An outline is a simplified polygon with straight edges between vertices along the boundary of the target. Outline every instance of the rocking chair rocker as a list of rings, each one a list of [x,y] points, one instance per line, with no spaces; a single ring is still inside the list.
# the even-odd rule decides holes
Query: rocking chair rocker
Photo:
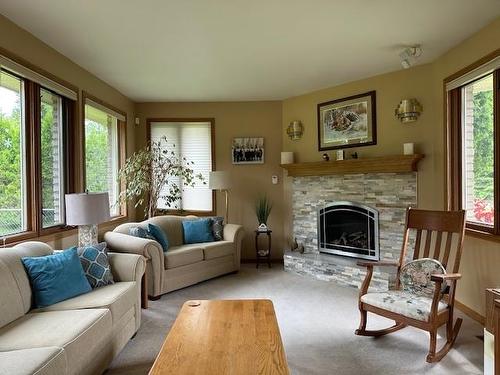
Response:
[[[359,298],[359,307],[361,318],[359,328],[355,331],[356,335],[377,337],[397,331],[409,325],[430,332],[430,345],[427,357],[427,362],[438,362],[445,356],[454,344],[461,326],[462,319],[458,317],[454,325],[454,307],[456,286],[457,280],[462,277],[458,272],[460,263],[465,227],[465,211],[437,211],[419,210],[408,208],[407,213],[401,255],[398,262],[384,261],[375,262],[365,261],[358,262],[358,265],[367,267],[367,273],[361,288]],[[435,267],[442,267],[442,273],[432,274],[427,283],[427,288],[407,288],[401,285],[400,277],[405,261],[408,244],[409,233],[412,229],[416,231],[416,237],[413,255],[413,260],[420,260]],[[397,267],[396,290],[379,293],[368,293],[374,266]],[[366,330],[368,311],[395,321],[394,325],[388,328],[379,330]],[[436,352],[438,328],[446,323],[446,342],[440,350]],[[451,273],[446,273],[450,255],[455,255]],[[422,250],[422,235],[425,230],[425,243]],[[431,248],[432,238],[435,239],[432,252]],[[448,295],[444,301],[444,295]]]

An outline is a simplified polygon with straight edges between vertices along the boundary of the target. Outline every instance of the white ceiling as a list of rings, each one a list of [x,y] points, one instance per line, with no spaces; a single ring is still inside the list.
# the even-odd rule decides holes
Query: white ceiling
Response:
[[[15,0],[1,0],[0,8],[1,13],[45,42],[135,101],[223,101],[280,99],[401,68],[398,55],[403,45],[422,44],[423,52],[419,64],[431,61],[500,15],[500,0],[252,0]]]

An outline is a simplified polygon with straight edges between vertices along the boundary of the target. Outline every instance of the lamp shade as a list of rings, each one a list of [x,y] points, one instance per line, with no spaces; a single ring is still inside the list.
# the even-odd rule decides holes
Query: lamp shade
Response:
[[[67,225],[92,225],[102,223],[108,221],[110,218],[109,201],[109,197],[107,192],[103,193],[89,193],[67,194],[65,196],[66,210],[66,221]]]
[[[209,188],[213,190],[225,190],[230,188],[231,186],[230,185],[229,176],[228,172],[222,171],[214,171],[209,173]]]

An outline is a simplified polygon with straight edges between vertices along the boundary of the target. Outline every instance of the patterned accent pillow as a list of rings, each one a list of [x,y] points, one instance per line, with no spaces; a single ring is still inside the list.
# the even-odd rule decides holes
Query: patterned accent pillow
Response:
[[[86,277],[92,289],[107,285],[114,283],[113,276],[111,272],[110,263],[109,265],[107,246],[106,242],[103,242],[96,245],[82,247],[78,247],[77,249],[81,264]]]
[[[446,274],[446,270],[440,262],[434,259],[428,258],[421,258],[409,262],[402,267],[400,274],[400,281],[402,286],[402,290],[415,294],[430,297],[434,295],[435,283],[431,279],[431,275],[436,274]],[[446,288],[448,283],[442,283],[442,293]]]
[[[151,239],[156,241],[156,239],[148,230],[141,227],[133,227],[129,229],[129,234],[136,237],[142,238]]]
[[[212,228],[213,236],[215,241],[219,241],[223,240],[223,238],[224,218],[219,216],[215,216],[217,217],[211,217],[212,224]]]

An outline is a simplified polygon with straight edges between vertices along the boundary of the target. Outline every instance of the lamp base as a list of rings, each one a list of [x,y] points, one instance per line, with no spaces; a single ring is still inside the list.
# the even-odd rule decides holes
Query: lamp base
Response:
[[[91,225],[82,225],[78,226],[78,245],[79,247],[90,246],[98,244],[98,229],[97,225],[93,224]]]

